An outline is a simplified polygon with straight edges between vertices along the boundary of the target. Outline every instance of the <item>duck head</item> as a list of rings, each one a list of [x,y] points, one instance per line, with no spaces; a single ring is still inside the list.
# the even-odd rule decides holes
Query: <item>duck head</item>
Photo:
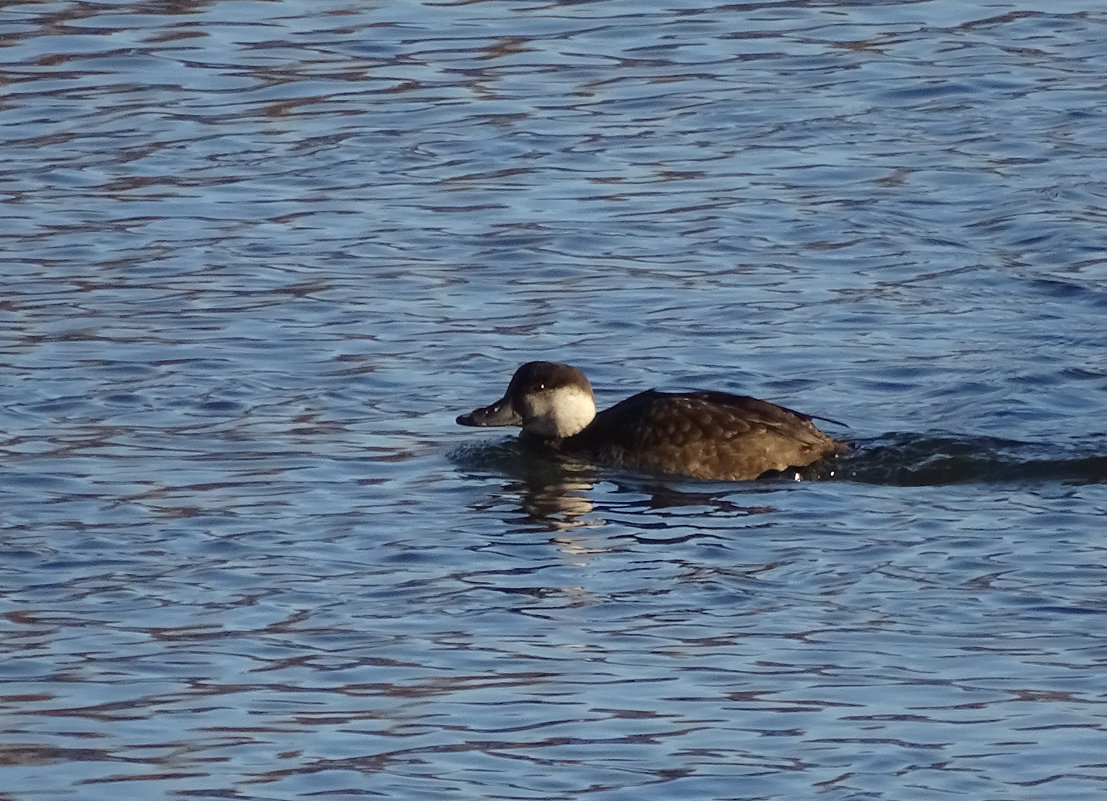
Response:
[[[596,410],[592,388],[586,376],[577,368],[562,364],[538,361],[524,364],[514,374],[503,398],[493,404],[456,417],[457,424],[469,426],[522,426],[524,433],[544,439],[558,439],[572,436],[583,430],[595,418]]]

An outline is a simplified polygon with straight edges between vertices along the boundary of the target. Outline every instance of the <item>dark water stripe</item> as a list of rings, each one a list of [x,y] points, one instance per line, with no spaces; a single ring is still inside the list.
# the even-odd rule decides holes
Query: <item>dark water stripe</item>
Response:
[[[853,443],[856,450],[841,459],[818,464],[800,472],[799,477],[809,480],[844,480],[891,486],[924,486],[1000,482],[1044,482],[1107,483],[1107,455],[1100,453],[1063,453],[1055,446],[989,437],[897,432]],[[479,473],[500,473],[513,478],[521,478],[532,484],[557,483],[583,470],[586,481],[610,473],[601,467],[576,464],[560,464],[525,451],[515,439],[510,438],[462,446],[451,453],[451,459],[463,470]]]
[[[838,470],[838,477],[867,483],[912,486],[958,484],[980,482],[1054,482],[1107,483],[1107,456],[1102,453],[1058,453],[1058,446],[985,437],[893,433],[859,444],[856,452],[842,460]]]

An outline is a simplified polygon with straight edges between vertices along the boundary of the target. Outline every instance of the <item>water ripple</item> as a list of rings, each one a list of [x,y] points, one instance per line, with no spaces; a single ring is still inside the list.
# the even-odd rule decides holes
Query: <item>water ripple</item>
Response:
[[[447,3],[215,2],[21,4],[5,7],[0,228],[6,244],[0,314],[0,629],[4,630],[0,780],[10,798],[387,796],[561,798],[1019,797],[1099,798],[1104,794],[1103,615],[1104,358],[1104,14],[1081,2],[836,4]],[[586,366],[605,403],[650,386],[711,387],[757,395],[843,420],[859,446],[830,480],[727,485],[664,481],[529,461],[510,440],[472,441],[451,422],[536,356]]]

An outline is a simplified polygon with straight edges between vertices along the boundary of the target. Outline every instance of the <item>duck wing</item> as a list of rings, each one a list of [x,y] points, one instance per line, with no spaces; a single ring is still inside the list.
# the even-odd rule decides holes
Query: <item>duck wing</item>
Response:
[[[586,429],[566,442],[603,462],[633,469],[718,480],[743,480],[756,478],[764,473],[809,465],[821,458],[844,451],[844,445],[820,431],[807,415],[755,398],[714,391],[667,393],[650,390],[627,399],[600,413]]]

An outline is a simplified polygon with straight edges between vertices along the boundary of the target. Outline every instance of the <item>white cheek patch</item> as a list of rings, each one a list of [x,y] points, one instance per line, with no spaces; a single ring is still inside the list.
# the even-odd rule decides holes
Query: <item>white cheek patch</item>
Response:
[[[595,417],[596,411],[594,401],[591,395],[576,388],[572,388],[558,393],[557,406],[558,436],[563,437],[571,436],[583,430]]]
[[[575,387],[565,387],[549,392],[543,393],[531,399],[528,418],[524,426],[526,431],[545,438],[561,438],[568,437],[580,432],[594,419],[596,412],[594,401],[590,394]]]

